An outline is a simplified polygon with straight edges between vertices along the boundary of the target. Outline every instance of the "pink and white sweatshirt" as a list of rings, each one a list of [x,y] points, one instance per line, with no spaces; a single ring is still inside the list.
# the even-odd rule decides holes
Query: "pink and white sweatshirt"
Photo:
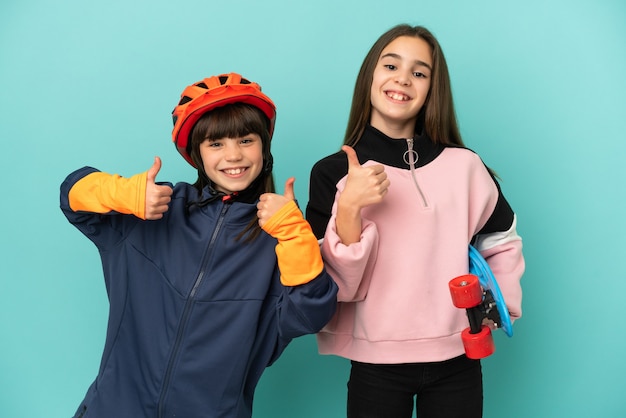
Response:
[[[477,154],[465,148],[436,145],[426,136],[416,137],[412,140],[417,162],[412,171],[408,163],[408,140],[390,138],[369,125],[354,148],[362,165],[383,164],[391,185],[382,203],[364,208],[361,213],[363,226],[360,241],[348,246],[341,243],[335,227],[336,202],[345,185],[348,164],[345,153],[339,152],[321,160],[312,168],[307,218],[321,242],[322,255],[328,271],[339,285],[338,308],[333,318],[318,335],[319,353],[331,354],[366,363],[391,364],[443,361],[464,354],[460,333],[468,326],[466,313],[452,304],[448,284],[451,279],[468,272],[468,244],[474,245],[487,260],[500,287],[513,321],[520,317],[522,293],[520,282],[525,267],[521,240],[516,231],[516,216],[502,194],[499,186]]]

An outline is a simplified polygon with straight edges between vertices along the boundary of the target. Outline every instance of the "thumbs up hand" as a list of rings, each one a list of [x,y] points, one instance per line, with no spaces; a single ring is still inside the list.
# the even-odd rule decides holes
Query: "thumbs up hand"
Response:
[[[350,206],[359,210],[364,207],[374,204],[380,203],[387,192],[390,182],[384,170],[384,166],[379,164],[365,167],[360,164],[356,153],[354,149],[345,145],[341,149],[346,153],[348,161],[348,174],[345,187],[339,198],[341,204]]]
[[[257,207],[257,215],[259,224],[262,228],[265,223],[287,203],[295,199],[294,188],[295,178],[291,177],[286,181],[284,194],[282,195],[274,193],[265,193],[261,195]]]
[[[168,209],[168,205],[171,200],[171,196],[173,192],[171,187],[163,185],[159,185],[155,183],[156,177],[161,168],[161,161],[159,157],[155,157],[154,163],[148,171],[147,174],[147,178],[145,202],[145,219],[150,220],[162,219],[163,215]]]
[[[353,148],[343,145],[342,150],[347,154],[348,164],[348,173],[345,186],[337,201],[337,212],[335,222],[337,234],[344,245],[348,245],[360,241],[362,229],[361,209],[367,206],[380,203],[387,192],[390,182],[384,170],[384,166],[379,164],[365,167],[360,164],[356,153]]]

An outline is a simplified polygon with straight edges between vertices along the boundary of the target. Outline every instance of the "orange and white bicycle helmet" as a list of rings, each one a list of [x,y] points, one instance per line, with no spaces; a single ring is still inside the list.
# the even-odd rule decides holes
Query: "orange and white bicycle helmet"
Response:
[[[172,112],[174,126],[172,134],[173,141],[179,152],[192,166],[196,167],[190,156],[190,134],[193,127],[203,114],[216,108],[234,103],[246,103],[257,107],[266,115],[270,122],[269,134],[271,139],[274,129],[276,113],[275,105],[269,97],[262,93],[260,85],[250,81],[235,72],[206,78],[185,88],[181,95],[181,99]]]

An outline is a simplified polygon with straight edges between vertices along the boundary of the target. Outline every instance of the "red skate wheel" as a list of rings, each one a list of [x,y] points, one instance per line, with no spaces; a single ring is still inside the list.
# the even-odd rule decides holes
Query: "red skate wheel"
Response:
[[[482,302],[483,292],[477,276],[470,274],[459,276],[453,279],[449,283],[449,287],[453,303],[457,308],[466,309],[474,307],[478,305]]]
[[[479,333],[473,334],[470,332],[470,328],[466,328],[461,335],[467,357],[473,359],[481,359],[489,356],[495,352],[495,346],[490,328],[487,326],[483,325]]]

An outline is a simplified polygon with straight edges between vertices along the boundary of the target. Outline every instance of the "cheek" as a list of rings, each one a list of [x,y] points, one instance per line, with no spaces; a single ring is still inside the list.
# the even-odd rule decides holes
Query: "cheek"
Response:
[[[254,156],[252,159],[253,163],[254,161],[255,171],[258,170],[259,174],[264,164],[264,162],[263,157],[261,152],[257,153],[256,152]]]
[[[204,168],[205,172],[208,172],[214,164],[212,163],[211,154],[208,152],[201,150],[200,151],[199,155],[202,160],[202,164]]]
[[[381,82],[377,79],[376,74],[374,74],[370,88],[370,94],[372,94],[372,95],[380,88],[381,84]]]
[[[263,154],[262,145],[260,142],[259,145],[250,150],[250,152],[248,156],[248,158],[256,164],[260,164],[263,165]]]
[[[431,87],[431,83],[430,79],[426,81],[421,86],[421,87],[424,98],[425,97],[429,94]]]

